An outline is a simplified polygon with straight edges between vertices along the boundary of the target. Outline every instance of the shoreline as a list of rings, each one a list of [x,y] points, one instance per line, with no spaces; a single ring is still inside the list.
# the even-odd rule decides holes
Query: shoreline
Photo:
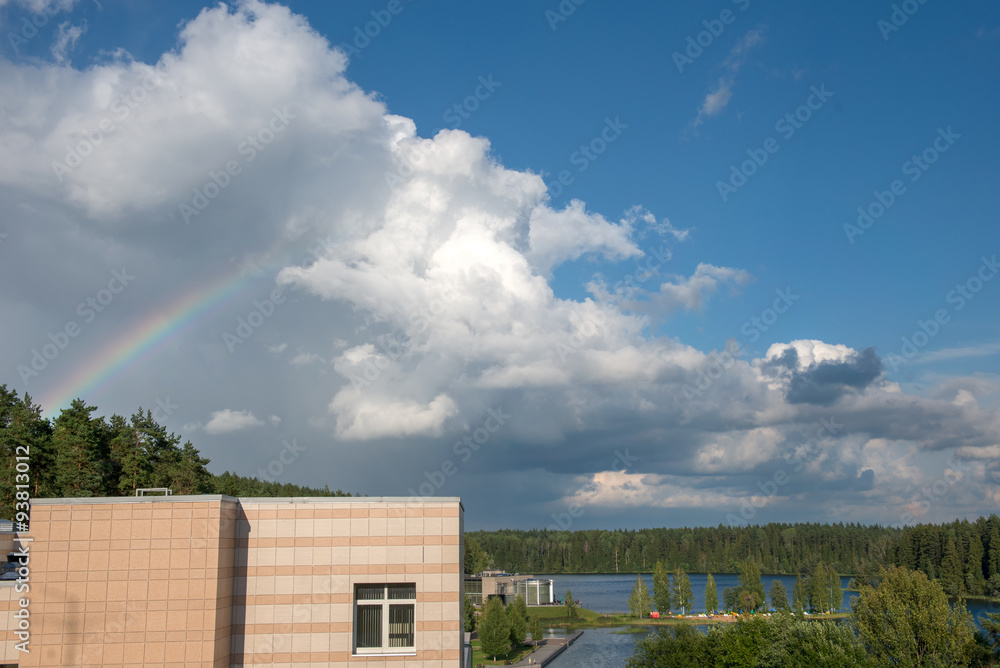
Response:
[[[602,614],[587,610],[590,615],[572,620],[561,618],[542,619],[542,623],[549,628],[565,628],[570,629],[651,626],[673,626],[689,624],[711,626],[711,625],[735,623],[743,619],[761,615],[769,617],[778,613],[757,613],[753,615],[741,614],[719,614],[703,617],[695,615],[654,618],[636,618],[623,614]],[[802,619],[818,621],[842,619],[849,617],[849,612],[823,614],[805,614]]]

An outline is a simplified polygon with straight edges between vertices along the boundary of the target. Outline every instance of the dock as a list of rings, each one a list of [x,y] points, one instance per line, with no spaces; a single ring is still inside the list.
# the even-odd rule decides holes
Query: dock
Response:
[[[562,638],[547,638],[542,640],[536,650],[518,662],[513,666],[539,666],[544,667],[564,651],[584,633],[581,629],[569,636]]]

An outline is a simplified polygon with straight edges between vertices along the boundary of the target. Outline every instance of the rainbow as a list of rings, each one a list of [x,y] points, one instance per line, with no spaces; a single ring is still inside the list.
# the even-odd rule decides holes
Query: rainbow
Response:
[[[118,379],[138,365],[152,358],[192,329],[202,323],[221,306],[234,301],[261,280],[245,276],[242,271],[224,273],[208,284],[199,284],[165,306],[153,310],[121,334],[103,346],[101,350],[71,372],[55,387],[44,394],[40,402],[46,416],[55,416],[79,396],[89,403]],[[267,265],[267,269],[282,265],[282,258]]]

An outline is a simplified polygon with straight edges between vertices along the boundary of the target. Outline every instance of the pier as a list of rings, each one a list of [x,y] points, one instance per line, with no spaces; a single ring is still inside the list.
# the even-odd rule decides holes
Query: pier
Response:
[[[583,634],[583,630],[579,630],[569,636],[562,638],[547,638],[542,640],[536,650],[518,662],[513,666],[545,666],[565,650]]]

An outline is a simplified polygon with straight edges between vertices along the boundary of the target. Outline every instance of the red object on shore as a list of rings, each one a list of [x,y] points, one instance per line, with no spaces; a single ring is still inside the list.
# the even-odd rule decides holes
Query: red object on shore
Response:
[[[658,611],[653,611],[650,613],[650,617],[653,618],[659,618],[660,614]]]

